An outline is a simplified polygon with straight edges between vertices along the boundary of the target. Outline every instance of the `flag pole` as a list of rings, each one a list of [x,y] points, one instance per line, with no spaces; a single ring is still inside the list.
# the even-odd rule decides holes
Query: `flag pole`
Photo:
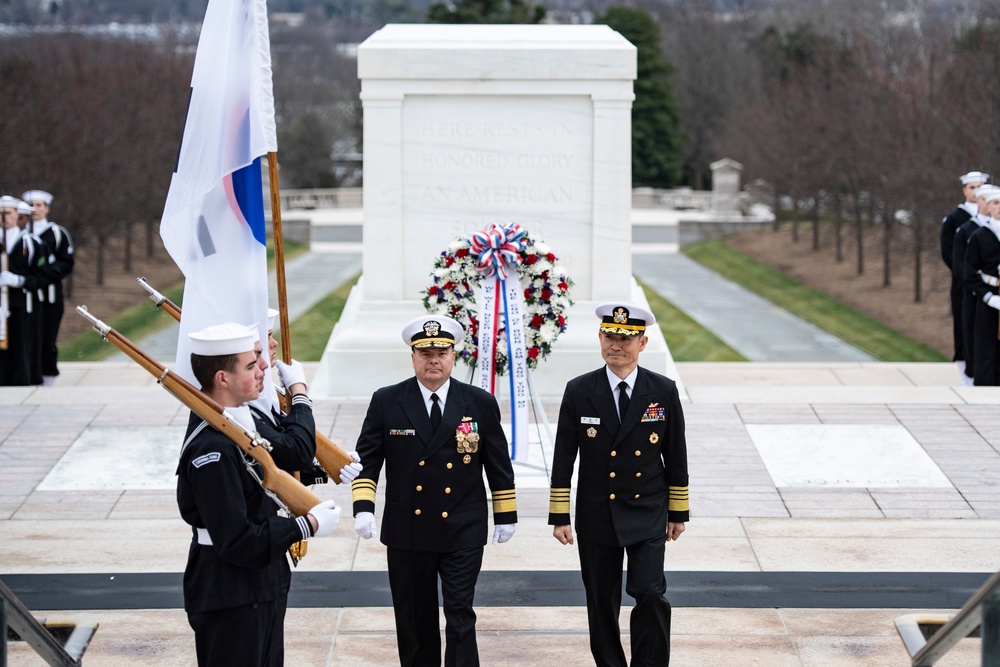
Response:
[[[274,249],[275,266],[276,270],[278,305],[281,334],[281,358],[286,363],[290,363],[292,359],[288,313],[281,214],[277,156],[277,152],[269,151],[267,155]]]
[[[281,330],[281,358],[286,364],[292,361],[286,285],[278,171],[277,156],[276,151],[268,151],[267,155],[273,236],[280,330]],[[304,541],[299,541],[289,546],[289,552],[295,565],[307,554],[308,543]],[[291,409],[291,392],[289,387],[284,394],[278,392],[278,398],[281,410],[287,415]],[[301,480],[300,474],[297,470],[294,474],[295,480]]]

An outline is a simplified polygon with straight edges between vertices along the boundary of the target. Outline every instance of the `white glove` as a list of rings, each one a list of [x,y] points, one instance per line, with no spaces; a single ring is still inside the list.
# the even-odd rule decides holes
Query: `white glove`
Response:
[[[357,452],[353,451],[348,454],[353,460],[353,462],[347,464],[340,470],[339,475],[341,483],[346,483],[354,480],[359,475],[363,468],[360,462],[360,458]]]
[[[2,271],[0,274],[0,286],[2,286],[18,288],[23,286],[25,282],[25,277],[8,271]]]
[[[1000,310],[1000,295],[990,294],[986,301],[985,301],[988,306],[995,309]]]
[[[987,284],[991,286],[996,287],[1000,285],[1000,281],[995,277],[991,275],[980,272],[979,274],[982,281]]]
[[[224,409],[225,414],[238,424],[251,433],[257,432],[252,413],[249,406],[245,404],[238,407],[228,407]]]
[[[323,537],[331,535],[339,523],[342,508],[336,507],[333,500],[326,500],[311,509],[308,513],[316,519],[317,524],[317,528],[313,534],[317,537]]]
[[[293,359],[291,363],[287,364],[280,360],[276,360],[275,365],[278,371],[280,381],[285,388],[289,389],[295,384],[300,383],[306,385],[305,372],[301,363]]]
[[[361,512],[355,516],[355,530],[358,535],[365,539],[372,539],[376,534],[376,526],[374,513],[368,512]]]
[[[515,532],[517,523],[512,524],[496,524],[492,540],[492,544],[500,544],[505,543],[511,539]]]

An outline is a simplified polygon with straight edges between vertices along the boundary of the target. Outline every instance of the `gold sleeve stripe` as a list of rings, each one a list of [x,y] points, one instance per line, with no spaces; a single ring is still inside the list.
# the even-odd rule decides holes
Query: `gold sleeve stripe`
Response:
[[[359,479],[352,482],[352,501],[369,501],[374,503],[376,498],[376,481],[368,479]]]
[[[517,508],[514,488],[502,490],[492,491],[492,501],[494,514],[510,512],[515,512]]]
[[[673,511],[689,511],[689,495],[688,487],[668,487],[668,510]]]
[[[549,512],[552,514],[570,514],[570,488],[552,488],[550,491],[550,505]]]

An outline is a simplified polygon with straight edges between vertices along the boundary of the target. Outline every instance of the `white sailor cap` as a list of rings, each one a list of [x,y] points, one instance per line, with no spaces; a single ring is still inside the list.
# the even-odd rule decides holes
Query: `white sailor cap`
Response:
[[[267,328],[268,332],[273,331],[275,325],[276,319],[279,315],[279,311],[272,308],[268,308],[267,319]]]
[[[404,342],[412,348],[444,348],[453,346],[464,337],[464,331],[462,327],[455,319],[442,315],[425,315],[410,321],[402,330],[401,335]]]
[[[990,202],[1000,198],[1000,188],[996,188],[993,190],[988,192],[982,196],[985,202]]]
[[[9,195],[3,195],[0,199],[0,208],[6,208],[17,209],[20,203],[22,203],[21,200]]]
[[[258,340],[258,333],[256,327],[233,323],[226,323],[208,327],[198,332],[188,334],[191,344],[191,353],[203,356],[219,356],[244,353],[255,349],[255,345]]]
[[[22,199],[27,202],[31,202],[40,201],[46,205],[50,205],[53,199],[53,195],[43,190],[27,190],[22,195]]]
[[[973,171],[960,176],[961,184],[966,185],[972,183],[986,183],[989,179],[989,174],[977,171]]]
[[[643,335],[647,327],[655,323],[655,317],[652,312],[640,306],[634,304],[621,302],[608,302],[600,305],[595,309],[595,313],[601,320],[600,333],[628,336]]]
[[[33,213],[35,209],[34,206],[23,201],[20,201],[17,205],[17,210],[19,214],[30,215]]]
[[[975,188],[974,193],[977,197],[981,197],[990,192],[991,190],[998,189],[998,186],[991,184],[985,183]]]

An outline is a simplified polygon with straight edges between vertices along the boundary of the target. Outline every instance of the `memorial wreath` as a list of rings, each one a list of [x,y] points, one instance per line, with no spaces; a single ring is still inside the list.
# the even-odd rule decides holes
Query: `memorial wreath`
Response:
[[[481,345],[479,339],[481,314],[476,299],[476,289],[484,279],[505,278],[512,268],[516,272],[523,296],[524,341],[527,367],[533,369],[550,354],[553,344],[566,328],[565,312],[573,303],[569,295],[573,283],[549,246],[540,240],[534,239],[515,222],[503,226],[495,224],[470,238],[453,241],[436,259],[432,273],[433,281],[422,293],[423,303],[428,312],[448,315],[462,324],[465,331],[464,340],[455,346],[457,358],[469,366],[476,366]],[[494,369],[497,375],[504,375],[508,366],[507,337],[503,309],[499,309],[497,320]]]

